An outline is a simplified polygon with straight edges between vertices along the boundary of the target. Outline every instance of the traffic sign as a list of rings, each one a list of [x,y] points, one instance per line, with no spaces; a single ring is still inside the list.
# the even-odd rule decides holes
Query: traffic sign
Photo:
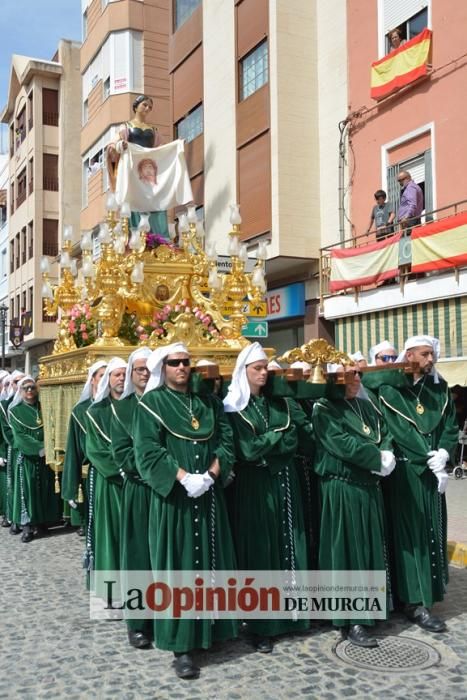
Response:
[[[268,337],[268,321],[249,321],[242,329],[242,334],[244,337],[257,338],[264,338]]]

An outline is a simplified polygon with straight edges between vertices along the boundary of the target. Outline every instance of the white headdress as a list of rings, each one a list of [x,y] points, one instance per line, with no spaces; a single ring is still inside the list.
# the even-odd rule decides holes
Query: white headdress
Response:
[[[22,379],[18,381],[16,392],[13,399],[10,404],[8,408],[9,411],[14,407],[23,401],[23,397],[21,392],[21,388],[23,384],[27,381],[32,382],[36,385],[35,379],[29,375],[25,375]]]
[[[270,360],[267,366],[268,371],[269,370],[273,370],[282,369],[281,365],[275,360]]]
[[[102,368],[107,366],[107,362],[103,360],[99,360],[94,363],[90,366],[88,370],[87,379],[78,401],[78,404],[92,398],[92,379],[98,370]]]
[[[126,371],[124,389],[122,394],[120,400],[125,398],[129,396],[135,392],[135,387],[132,380],[133,363],[137,360],[142,359],[147,360],[152,353],[151,349],[147,347],[139,347],[129,356]]]
[[[24,377],[24,373],[20,370],[14,370],[11,374],[10,379],[10,383],[8,393],[6,398],[10,398],[14,395],[16,390],[13,386],[13,381],[19,378],[20,377]]]
[[[440,342],[437,338],[427,335],[421,335],[417,336],[413,336],[406,340],[403,350],[398,357],[397,362],[407,362],[407,351],[417,347],[426,346],[431,347],[433,351],[434,364],[439,360],[440,354]],[[440,376],[434,366],[430,373],[433,376],[435,385],[439,383],[439,378]]]
[[[310,371],[311,369],[311,364],[305,361],[294,361],[290,366],[291,369],[301,369],[304,371]]]
[[[395,349],[393,344],[386,340],[385,340],[371,347],[369,351],[369,357],[370,365],[374,366],[376,363],[376,358],[379,354],[385,350],[393,350]]]
[[[362,352],[359,350],[354,353],[350,354],[349,357],[355,362],[363,361],[364,359],[366,362],[366,359]]]
[[[184,353],[189,355],[189,351],[184,344],[178,342],[167,346],[158,348],[152,352],[147,362],[147,366],[151,373],[151,375],[145,389],[145,394],[152,390],[157,388],[163,384],[164,380],[164,371],[163,362],[169,355],[179,353]]]
[[[113,357],[109,362],[107,366],[104,374],[101,378],[99,382],[96,394],[94,398],[94,403],[98,403],[108,396],[110,392],[110,373],[118,369],[127,368],[127,363],[121,358],[117,357]]]
[[[3,384],[6,380],[10,381],[10,375],[9,373],[5,371],[2,375],[0,381],[1,390],[0,393],[0,400],[3,400],[7,398],[8,392],[8,388]]]
[[[200,359],[200,360],[196,362],[196,367],[209,366],[216,366],[216,363],[212,361],[205,359]]]
[[[268,359],[264,350],[258,342],[255,342],[246,347],[239,353],[233,373],[231,383],[229,387],[227,395],[224,400],[224,410],[227,412],[237,412],[243,410],[247,405],[250,398],[250,388],[246,372],[246,366],[254,362],[260,361]]]

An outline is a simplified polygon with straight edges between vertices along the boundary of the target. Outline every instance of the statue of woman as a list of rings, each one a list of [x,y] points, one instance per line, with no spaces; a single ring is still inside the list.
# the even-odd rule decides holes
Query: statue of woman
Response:
[[[121,125],[119,132],[119,139],[116,144],[109,144],[107,151],[107,162],[111,185],[111,189],[115,191],[116,173],[120,154],[127,149],[129,143],[133,143],[145,148],[151,149],[161,145],[161,138],[157,129],[146,122],[153,107],[153,99],[145,95],[139,95],[134,101],[132,106],[134,115],[133,119]],[[168,238],[167,211],[152,211],[149,217],[150,229],[152,233]],[[149,172],[152,163],[153,174],[150,178],[146,173],[139,172],[139,177],[145,182],[150,182],[155,185],[157,181],[157,165],[151,158],[141,162]],[[130,227],[137,227],[140,219],[140,213],[132,210],[130,222]]]

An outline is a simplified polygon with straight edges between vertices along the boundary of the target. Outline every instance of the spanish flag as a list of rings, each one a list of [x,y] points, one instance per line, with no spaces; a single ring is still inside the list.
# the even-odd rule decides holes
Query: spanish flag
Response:
[[[465,266],[467,262],[467,211],[412,229],[412,272],[419,273]]]
[[[430,61],[431,38],[432,34],[431,30],[425,28],[422,32],[378,61],[372,63],[371,72],[371,97],[378,101],[401,88],[428,74],[427,66]]]

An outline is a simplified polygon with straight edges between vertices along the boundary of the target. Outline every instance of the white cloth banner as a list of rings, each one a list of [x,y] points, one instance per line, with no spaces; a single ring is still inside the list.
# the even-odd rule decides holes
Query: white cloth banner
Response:
[[[192,190],[184,154],[184,141],[180,139],[155,148],[150,149],[128,142],[128,147],[121,156],[118,165],[115,197],[120,206],[124,201],[128,202],[132,211],[144,212],[165,211],[176,206],[188,203],[193,200]]]

